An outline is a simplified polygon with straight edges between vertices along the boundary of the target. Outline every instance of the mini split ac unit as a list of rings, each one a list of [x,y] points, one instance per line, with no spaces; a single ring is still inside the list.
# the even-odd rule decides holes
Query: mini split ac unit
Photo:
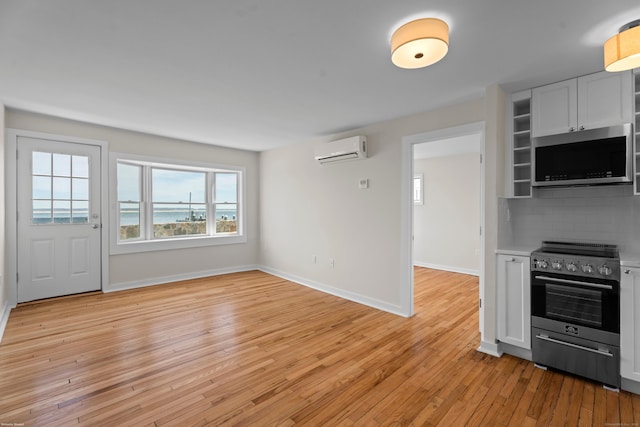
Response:
[[[363,159],[367,157],[366,142],[366,136],[356,136],[326,143],[319,143],[315,149],[315,159],[321,164],[357,159]]]

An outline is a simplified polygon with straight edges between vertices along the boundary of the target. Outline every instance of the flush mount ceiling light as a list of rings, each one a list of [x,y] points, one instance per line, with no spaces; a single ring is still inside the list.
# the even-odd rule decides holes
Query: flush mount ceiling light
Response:
[[[425,18],[412,21],[403,25],[394,32],[391,38],[392,63],[401,68],[412,69],[424,67],[434,64],[443,58],[448,53],[449,31],[448,24],[439,19],[433,18]]]
[[[607,40],[604,45],[604,59],[605,69],[611,72],[622,71],[640,67],[640,20],[635,20],[625,25],[619,29],[619,33]]]

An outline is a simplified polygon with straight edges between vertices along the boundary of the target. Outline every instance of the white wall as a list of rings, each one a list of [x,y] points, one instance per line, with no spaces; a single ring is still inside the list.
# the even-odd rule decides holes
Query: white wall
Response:
[[[247,243],[241,244],[203,247],[191,249],[171,250],[110,256],[109,283],[102,289],[107,290],[137,286],[249,268],[253,268],[258,262],[258,199],[259,157],[258,153],[177,140],[118,129],[100,126],[20,111],[7,109],[6,127],[108,141],[110,152],[121,152],[200,162],[212,162],[246,167],[247,213]],[[107,220],[103,218],[103,224],[108,224]]]
[[[507,246],[523,246],[538,248],[543,240],[574,240],[617,244],[622,252],[640,255],[640,197],[632,195],[633,185],[622,186],[580,187],[537,190],[532,199],[508,199],[505,206],[501,211],[501,220],[506,226],[501,229],[501,241]]]
[[[480,99],[405,118],[377,124],[325,139],[329,140],[364,133],[368,138],[370,156],[367,160],[320,166],[313,160],[313,143],[302,143],[262,153],[260,167],[261,232],[260,253],[261,264],[271,271],[316,287],[393,312],[402,313],[402,280],[403,272],[401,224],[401,190],[402,137],[408,135],[482,121],[485,107],[484,100]],[[369,189],[358,190],[358,180],[369,179]],[[329,258],[335,259],[335,268],[329,266]],[[317,255],[317,264],[312,263],[312,255]]]
[[[479,275],[480,265],[480,162],[479,153],[467,153],[458,155],[414,160],[414,174],[423,173],[424,204],[414,206],[414,247],[413,256],[415,265]]]

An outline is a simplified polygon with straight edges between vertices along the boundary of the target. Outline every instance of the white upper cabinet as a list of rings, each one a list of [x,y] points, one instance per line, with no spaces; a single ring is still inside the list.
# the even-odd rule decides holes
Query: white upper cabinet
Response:
[[[632,104],[632,77],[631,72],[611,73],[601,72],[532,89],[532,137],[538,137],[626,123],[631,122],[633,117]]]
[[[569,132],[576,129],[577,125],[577,78],[545,86],[534,88],[532,92],[532,137],[536,137]]]

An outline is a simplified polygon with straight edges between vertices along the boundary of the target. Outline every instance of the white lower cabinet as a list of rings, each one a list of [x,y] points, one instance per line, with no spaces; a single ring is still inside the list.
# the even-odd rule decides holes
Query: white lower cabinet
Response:
[[[620,289],[620,343],[621,361],[620,368],[622,377],[638,382],[640,382],[640,310],[634,310],[634,307],[640,307],[640,268],[622,267],[622,273]]]
[[[527,350],[531,350],[531,328],[530,257],[506,255],[499,254],[497,258],[497,312],[498,340]]]

